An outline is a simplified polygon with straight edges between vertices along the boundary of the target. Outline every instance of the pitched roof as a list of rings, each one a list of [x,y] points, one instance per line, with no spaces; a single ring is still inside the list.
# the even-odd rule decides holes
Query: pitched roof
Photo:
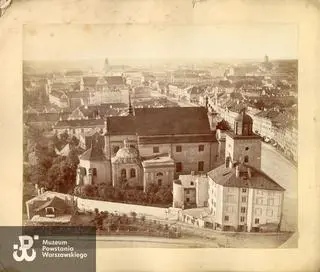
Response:
[[[104,124],[104,120],[102,119],[80,119],[78,120],[60,120],[55,124],[55,128],[72,127],[86,127],[99,126],[103,126]]]
[[[118,135],[135,135],[136,133],[136,124],[134,116],[113,116],[107,118],[108,122],[108,132],[109,134]]]
[[[98,82],[98,77],[96,76],[86,76],[84,77],[83,78],[83,82],[85,86],[96,86],[97,80]]]
[[[208,172],[208,176],[216,183],[226,187],[252,188],[257,189],[282,191],[286,190],[263,172],[250,166],[242,166],[245,171],[240,170],[240,173],[238,177],[236,175],[236,169],[227,167],[224,164]],[[248,174],[248,169],[252,170],[251,171],[251,178]]]
[[[70,113],[42,113],[36,114],[32,113],[28,113],[23,115],[24,121],[25,123],[36,122],[55,122],[59,120],[61,116],[62,119],[66,119],[67,117]]]
[[[46,202],[35,210],[37,212],[38,212],[48,207],[54,207],[56,209],[63,210],[67,208],[68,206],[63,199],[62,199],[58,197],[54,196],[54,197]]]
[[[80,160],[98,161],[106,160],[106,158],[103,152],[102,148],[101,148],[97,145],[96,144],[92,144],[92,147],[90,148],[86,151],[80,156]]]
[[[121,85],[125,84],[125,81],[123,77],[121,76],[107,76],[105,77],[104,77],[108,84],[111,85]]]
[[[137,132],[140,136],[147,135],[172,135],[176,134],[180,135],[189,134],[210,134],[211,132],[209,122],[208,123],[207,110],[203,107],[171,107],[169,108],[145,108],[135,109],[135,120]]]

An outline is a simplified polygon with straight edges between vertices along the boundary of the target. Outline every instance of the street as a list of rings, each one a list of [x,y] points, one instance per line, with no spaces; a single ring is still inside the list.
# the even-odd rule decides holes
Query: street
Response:
[[[297,203],[298,189],[298,183],[297,168],[288,160],[283,156],[272,146],[263,142],[262,145],[262,150],[261,167],[264,172],[272,178],[284,188],[285,188],[284,201],[283,213],[282,224],[282,230],[289,231],[297,231],[298,207]]]

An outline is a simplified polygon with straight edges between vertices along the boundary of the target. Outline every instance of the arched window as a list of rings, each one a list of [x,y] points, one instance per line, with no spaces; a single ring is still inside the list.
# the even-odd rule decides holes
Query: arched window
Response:
[[[158,176],[163,176],[163,173],[161,172],[159,172],[155,175]]]
[[[136,171],[133,167],[131,170],[130,168],[130,177],[132,178],[136,177]]]
[[[121,172],[121,178],[126,178],[126,169],[122,169]]]
[[[244,158],[244,162],[247,163],[249,162],[249,158],[247,154]]]

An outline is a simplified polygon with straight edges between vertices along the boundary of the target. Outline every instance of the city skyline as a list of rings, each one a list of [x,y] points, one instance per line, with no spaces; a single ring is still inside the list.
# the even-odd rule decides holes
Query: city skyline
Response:
[[[254,26],[244,25],[233,26],[229,25],[219,25],[209,26],[205,25],[193,26],[177,25],[179,26],[115,25],[49,25],[44,26],[38,25],[27,25],[24,29],[24,60],[44,61],[57,60],[77,60],[102,59],[107,57],[111,60],[123,60],[129,62],[135,60],[149,61],[200,60],[210,61],[233,60],[261,60],[267,54],[271,60],[280,59],[298,59],[298,35],[296,25],[280,24],[276,26],[259,24]]]

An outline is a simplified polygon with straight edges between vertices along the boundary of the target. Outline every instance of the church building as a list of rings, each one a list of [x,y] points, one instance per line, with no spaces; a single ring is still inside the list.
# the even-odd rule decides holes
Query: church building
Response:
[[[121,186],[124,182],[131,186],[138,187],[145,190],[149,184],[166,185],[172,186],[173,180],[182,174],[199,173],[206,173],[218,165],[218,144],[215,134],[215,127],[206,107],[183,107],[161,108],[133,108],[130,101],[127,116],[109,116],[105,118],[102,132],[93,134],[90,148],[81,155],[77,175],[77,185],[88,184],[106,183],[113,186]]]

